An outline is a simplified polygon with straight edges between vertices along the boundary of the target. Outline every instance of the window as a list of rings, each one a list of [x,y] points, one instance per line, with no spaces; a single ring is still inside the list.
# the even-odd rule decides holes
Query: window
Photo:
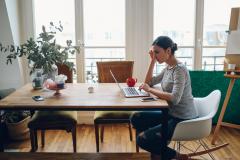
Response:
[[[66,40],[73,40],[73,45],[77,44],[75,42],[75,9],[74,0],[36,0],[34,1],[35,23],[35,37],[37,38],[40,32],[42,32],[42,27],[44,24],[47,28],[48,27],[50,22],[52,22],[56,25],[60,23],[59,22],[60,20],[63,27],[63,32],[58,32],[56,36],[56,39],[57,43],[63,46],[66,46]],[[76,67],[76,57],[75,53],[74,55],[69,54],[69,60],[75,64],[75,69]],[[76,81],[76,74],[74,74],[73,77],[74,81]],[[56,6],[58,7],[53,7]]]
[[[59,20],[63,26],[63,32],[61,32],[56,35],[57,41],[58,44],[62,45],[66,45],[66,40],[72,40],[75,45],[75,23],[74,18],[75,20],[74,7],[74,0],[36,0],[34,1],[35,9],[35,22],[36,38],[38,35],[42,30],[42,26],[45,25],[46,27],[49,26],[49,23],[52,22],[55,24],[59,24]],[[57,4],[57,7],[53,7],[56,6]]]
[[[240,1],[228,0],[205,0],[200,3],[196,0],[177,1],[172,0],[168,1],[160,0],[154,0],[154,38],[160,35],[166,35],[172,38],[178,45],[179,49],[176,53],[176,55],[180,61],[181,61],[190,69],[217,70],[223,70],[223,65],[226,48],[227,32],[229,25],[231,9],[233,7],[240,7]],[[200,56],[196,56],[203,59],[195,59],[198,61],[202,61],[202,68],[196,67],[192,61],[194,52],[196,48],[195,43],[200,46]],[[154,72],[155,74],[160,72],[160,71],[163,66],[157,65]],[[195,37],[199,31],[202,37]],[[201,11],[196,14],[196,10],[202,10],[203,16],[201,15]],[[196,28],[195,23],[199,25],[197,30],[193,30]],[[203,23],[201,20],[203,17]]]
[[[96,61],[117,60],[121,60],[125,59],[125,0],[114,0],[116,1],[108,0],[81,0],[77,1],[73,0],[35,0],[35,6],[34,10],[35,14],[35,24],[36,36],[40,33],[43,25],[48,26],[50,21],[56,24],[60,21],[63,26],[63,32],[58,34],[56,38],[58,44],[65,45],[65,41],[69,39],[73,41],[73,45],[77,44],[75,40],[80,29],[78,28],[83,28],[83,33],[81,34],[79,39],[83,39],[83,42],[77,42],[84,45],[83,51],[80,53],[85,55],[78,60],[76,55],[69,55],[69,59],[77,65],[82,62],[83,57],[85,58],[84,61],[85,79],[89,82],[93,80],[96,81],[97,77]],[[83,20],[82,25],[80,22],[80,27],[75,29],[75,17],[81,17],[77,19],[77,25],[82,18]],[[83,10],[83,14],[80,12],[74,12],[76,11]],[[76,82],[76,75],[73,76]],[[84,5],[78,5],[79,3]]]
[[[202,69],[207,70],[223,70],[223,66],[225,53],[226,49],[227,33],[226,31],[229,29],[229,24],[230,20],[231,8],[234,7],[240,6],[240,1],[238,0],[205,0],[204,3],[204,18],[203,39],[203,43],[202,64]],[[214,12],[213,10],[214,7]]]
[[[97,79],[97,74],[96,61],[121,60],[125,59],[125,0],[100,0],[102,1],[96,0],[84,0],[83,3],[84,12],[83,16],[84,22],[83,21],[84,28],[84,40],[85,48],[84,46],[85,60],[85,77],[87,82],[96,81]]]
[[[176,51],[176,55],[180,61],[186,65],[189,69],[193,69],[192,55],[193,57],[194,47],[194,36],[195,34],[194,29],[195,19],[194,14],[195,16],[195,4],[193,0],[178,1],[174,0],[154,0],[154,39],[161,35],[165,35],[168,36],[173,39],[173,40],[178,46],[178,50]],[[157,65],[155,69],[154,73],[159,73],[161,69],[164,65]]]
[[[137,1],[115,0],[39,0],[35,0],[35,25],[36,35],[40,32],[42,25],[48,25],[51,21],[57,24],[60,20],[64,28],[63,32],[57,36],[57,43],[64,45],[66,39],[71,39],[76,45],[84,44],[80,54],[68,57],[77,65],[78,80],[82,82],[83,80],[90,82],[97,80],[97,74],[96,61],[117,60],[123,60],[127,57],[130,61],[137,53],[133,53],[135,50],[140,53],[145,52],[149,42],[161,35],[166,35],[172,38],[178,45],[178,49],[175,56],[189,68],[187,69],[222,70],[226,44],[227,35],[225,31],[228,30],[231,7],[240,7],[240,0],[186,0],[182,1],[170,0]],[[136,61],[147,64],[149,59],[140,56]],[[156,65],[154,73],[159,73],[164,65]],[[128,43],[139,38],[140,40],[134,45],[126,44],[126,38]],[[137,67],[135,74],[142,76],[139,71],[141,67]],[[132,53],[126,56],[126,45]],[[129,32],[126,36],[126,25]],[[144,15],[139,14],[145,9]],[[144,46],[139,48],[138,44]],[[149,34],[149,36],[144,35],[143,33]],[[146,25],[137,25],[143,23]]]

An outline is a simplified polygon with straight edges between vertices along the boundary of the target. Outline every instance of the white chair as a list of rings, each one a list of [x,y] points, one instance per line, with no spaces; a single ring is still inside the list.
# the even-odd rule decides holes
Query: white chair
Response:
[[[213,155],[210,152],[214,151],[223,147],[227,146],[229,144],[224,144],[210,149],[203,140],[203,138],[205,138],[209,136],[211,132],[212,126],[212,119],[215,115],[218,109],[219,103],[220,103],[221,93],[219,90],[215,90],[208,95],[208,96],[201,98],[194,98],[194,102],[198,112],[199,117],[194,119],[183,121],[179,123],[178,123],[175,129],[174,133],[172,137],[172,141],[176,141],[177,143],[177,149],[179,153],[180,151],[180,147],[182,146],[188,149],[195,153],[192,153],[188,154],[190,157],[195,156],[200,156],[204,154],[209,154],[209,156],[213,159],[215,159]],[[201,145],[203,147],[205,151],[199,151],[201,152],[193,151],[193,150],[186,147],[182,144],[180,142],[183,141],[199,141],[199,145],[198,149]]]

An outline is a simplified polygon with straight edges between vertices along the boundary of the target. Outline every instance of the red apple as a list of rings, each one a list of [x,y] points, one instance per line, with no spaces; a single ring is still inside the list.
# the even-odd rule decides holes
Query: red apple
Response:
[[[130,77],[128,78],[127,78],[126,82],[129,87],[134,87],[137,81],[137,79]]]

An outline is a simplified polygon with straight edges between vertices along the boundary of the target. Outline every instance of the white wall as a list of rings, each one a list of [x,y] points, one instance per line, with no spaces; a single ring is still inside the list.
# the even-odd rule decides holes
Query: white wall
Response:
[[[19,2],[19,7],[20,13],[19,15],[21,23],[21,35],[20,33],[21,39],[20,38],[21,43],[22,43],[26,42],[29,38],[33,37],[34,39],[34,19],[33,4],[33,0],[22,0],[20,1]],[[28,66],[28,62],[26,58],[21,60],[23,68],[23,78],[24,84],[29,83],[30,81],[30,77],[29,72],[30,74],[30,69],[26,66]]]
[[[19,11],[18,4],[18,0],[5,0],[7,10],[8,18],[9,21],[12,34],[14,43],[17,44],[19,44],[20,40],[20,21],[18,17],[19,17]]]
[[[6,45],[11,44],[15,44],[15,45],[19,44],[19,43],[20,35],[19,37],[20,30],[20,26],[18,17],[19,13],[18,6],[18,0],[0,0],[0,42]],[[23,81],[21,73],[21,67],[18,59],[14,60],[12,64],[6,65],[6,56],[8,55],[7,51],[6,53],[0,53],[0,89],[8,88],[12,87],[14,88],[18,88],[23,85]]]

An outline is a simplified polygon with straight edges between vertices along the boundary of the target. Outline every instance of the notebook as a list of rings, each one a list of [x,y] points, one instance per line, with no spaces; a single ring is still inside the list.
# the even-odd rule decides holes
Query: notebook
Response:
[[[129,98],[134,97],[146,97],[150,96],[149,93],[146,92],[142,90],[141,91],[137,88],[139,87],[121,87],[114,75],[112,71],[110,70],[111,75],[113,78],[115,82],[118,86],[121,91],[125,97]]]

